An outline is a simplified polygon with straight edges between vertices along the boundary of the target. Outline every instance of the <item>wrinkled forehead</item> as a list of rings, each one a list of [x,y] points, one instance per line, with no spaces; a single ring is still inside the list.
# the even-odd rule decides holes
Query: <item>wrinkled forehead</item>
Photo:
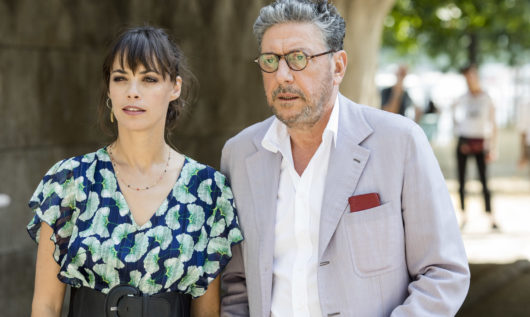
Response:
[[[261,53],[270,52],[285,54],[294,50],[305,50],[316,51],[324,49],[327,47],[320,30],[315,24],[307,22],[291,22],[287,23],[276,24],[268,28],[263,35],[261,46]]]

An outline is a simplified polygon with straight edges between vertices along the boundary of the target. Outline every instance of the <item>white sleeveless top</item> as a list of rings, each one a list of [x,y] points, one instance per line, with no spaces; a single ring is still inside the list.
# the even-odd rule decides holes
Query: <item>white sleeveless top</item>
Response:
[[[490,118],[490,113],[494,107],[493,103],[488,93],[482,92],[477,95],[473,95],[469,92],[464,95],[455,103],[454,108],[455,127],[457,136],[471,138],[489,138],[491,135],[493,127]]]

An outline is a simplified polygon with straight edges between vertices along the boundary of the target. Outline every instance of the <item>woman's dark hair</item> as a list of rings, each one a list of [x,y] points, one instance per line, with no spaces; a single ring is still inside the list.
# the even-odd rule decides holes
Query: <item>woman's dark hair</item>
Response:
[[[177,120],[182,113],[184,107],[193,100],[197,81],[195,77],[188,68],[183,54],[179,47],[168,35],[163,29],[147,26],[129,28],[122,32],[112,43],[104,60],[103,71],[104,87],[98,109],[98,118],[100,126],[105,132],[113,137],[117,137],[117,125],[110,122],[110,110],[106,106],[106,101],[108,96],[110,77],[114,61],[118,59],[122,68],[126,66],[135,72],[141,64],[147,69],[155,70],[164,77],[168,76],[174,83],[178,75],[182,78],[182,85],[180,97],[169,103],[166,120],[165,133],[166,140],[172,129],[176,126]]]

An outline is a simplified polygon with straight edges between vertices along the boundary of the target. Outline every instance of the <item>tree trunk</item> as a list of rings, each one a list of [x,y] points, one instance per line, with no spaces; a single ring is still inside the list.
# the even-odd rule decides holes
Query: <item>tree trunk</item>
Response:
[[[348,66],[346,75],[341,85],[341,92],[346,96],[356,102],[372,106],[379,107],[380,100],[378,92],[376,88],[374,78],[376,73],[384,19],[396,0],[334,0],[335,4],[346,21],[346,28],[345,49],[348,55]]]
[[[468,48],[468,56],[469,64],[478,65],[478,40],[479,42],[478,36],[476,32],[472,32],[469,34],[470,42]]]

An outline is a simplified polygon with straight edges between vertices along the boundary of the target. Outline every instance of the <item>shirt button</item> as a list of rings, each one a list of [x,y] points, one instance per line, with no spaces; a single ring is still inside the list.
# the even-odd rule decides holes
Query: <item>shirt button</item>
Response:
[[[324,266],[330,264],[330,261],[322,261],[321,263],[320,261],[320,266]]]

